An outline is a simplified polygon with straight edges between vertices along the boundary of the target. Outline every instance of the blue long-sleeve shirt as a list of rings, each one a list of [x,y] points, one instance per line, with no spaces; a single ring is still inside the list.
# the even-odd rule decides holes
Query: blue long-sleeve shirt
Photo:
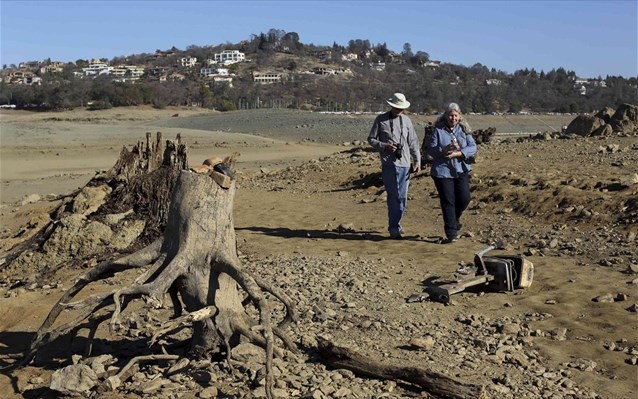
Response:
[[[453,178],[462,173],[467,173],[472,169],[470,165],[463,160],[476,154],[477,146],[475,141],[471,134],[466,134],[458,123],[451,131],[444,123],[436,126],[431,136],[427,146],[427,153],[432,157],[431,176],[439,178]],[[459,158],[447,159],[445,152],[445,148],[452,143],[452,135],[455,136],[461,151],[463,155],[463,159]]]

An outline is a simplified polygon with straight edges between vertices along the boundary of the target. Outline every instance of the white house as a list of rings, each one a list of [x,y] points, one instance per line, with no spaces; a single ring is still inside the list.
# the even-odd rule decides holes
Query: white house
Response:
[[[90,63],[88,67],[82,69],[85,76],[103,75],[104,74],[108,75],[112,72],[113,68],[107,65],[106,63],[99,62],[97,63]]]
[[[281,73],[269,72],[260,73],[258,72],[253,72],[253,79],[255,83],[269,84],[273,83],[280,82],[282,74]]]
[[[214,54],[214,59],[216,63],[225,64],[227,65],[240,62],[245,61],[245,54],[236,50],[225,50],[221,52],[223,53],[218,53]]]
[[[186,68],[195,66],[197,59],[196,57],[183,57],[185,58],[180,58],[179,61],[181,66]]]
[[[226,68],[208,67],[206,68],[201,68],[200,73],[201,75],[205,77],[212,76],[229,76],[229,70]]]
[[[113,68],[112,72],[111,72],[113,76],[120,77],[128,77],[134,80],[139,79],[143,75],[145,70],[144,67],[139,66],[125,65],[121,65]]]
[[[342,54],[341,58],[343,62],[344,61],[351,61],[349,62],[355,61],[358,59],[358,55],[353,53],[348,53],[346,54]]]

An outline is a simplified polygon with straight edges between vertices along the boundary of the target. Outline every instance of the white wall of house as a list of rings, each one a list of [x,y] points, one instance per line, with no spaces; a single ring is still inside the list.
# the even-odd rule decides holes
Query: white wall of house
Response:
[[[245,61],[245,54],[236,50],[225,50],[221,52],[223,53],[218,53],[214,54],[214,59],[216,63],[226,64],[226,65],[240,62]]]

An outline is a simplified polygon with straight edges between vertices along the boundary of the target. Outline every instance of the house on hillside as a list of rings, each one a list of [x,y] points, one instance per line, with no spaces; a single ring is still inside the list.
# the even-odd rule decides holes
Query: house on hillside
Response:
[[[157,59],[161,58],[165,58],[174,55],[174,51],[170,50],[165,51],[157,50],[156,50],[152,57],[153,58]]]
[[[21,69],[35,70],[39,69],[42,63],[39,61],[29,61],[27,62],[23,62],[19,63],[18,68]]]
[[[113,69],[114,68],[109,66],[105,63],[101,62],[93,62],[96,60],[92,60],[88,67],[82,69],[84,76],[110,75]]]
[[[350,62],[355,61],[358,59],[358,55],[353,53],[349,53],[345,54],[342,54],[341,57],[342,61],[345,61]]]
[[[172,73],[168,75],[167,75],[165,80],[174,81],[183,81],[186,77],[185,75],[177,73]]]
[[[271,72],[262,72],[264,73],[257,72],[253,72],[252,77],[253,75],[253,80],[255,83],[268,84],[276,83],[281,81],[282,75],[281,73]]]
[[[36,76],[33,72],[22,69],[24,70],[20,70],[14,71],[4,76],[2,80],[4,83],[22,85],[40,85],[42,80],[40,77]]]
[[[226,68],[211,67],[207,67],[205,68],[201,68],[200,70],[200,74],[205,77],[216,76],[229,76],[229,70]]]
[[[111,74],[115,77],[117,81],[126,82],[134,82],[140,79],[140,77],[145,73],[145,68],[141,66],[125,65],[121,65],[113,68]]]
[[[157,77],[162,76],[166,76],[172,68],[168,67],[152,67],[147,70],[148,74],[148,75]]]
[[[384,62],[377,62],[375,63],[371,63],[369,64],[372,69],[379,71],[384,71],[386,67],[386,63]]]
[[[65,64],[62,62],[51,62],[46,65],[42,66],[39,70],[40,74],[51,73],[61,73],[63,72],[63,68]]]
[[[312,73],[319,75],[332,75],[336,74],[336,70],[333,68],[326,67],[322,66],[317,66],[312,69]]]
[[[237,50],[225,50],[220,53],[214,54],[214,59],[216,63],[227,65],[245,61],[245,54]]]
[[[225,84],[232,88],[233,86],[232,81],[232,77],[228,76],[213,76],[212,79],[212,84],[214,85],[218,85]]]
[[[330,50],[317,50],[319,51],[310,52],[307,54],[313,57],[315,57],[322,61],[324,61],[328,60],[332,58],[332,51]]]
[[[195,57],[184,57],[179,59],[179,65],[182,67],[187,68],[194,67],[197,62],[197,58]]]

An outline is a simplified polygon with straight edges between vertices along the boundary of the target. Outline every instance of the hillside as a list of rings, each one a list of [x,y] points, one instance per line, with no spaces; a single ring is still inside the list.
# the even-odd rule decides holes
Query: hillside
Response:
[[[412,104],[412,112],[430,114],[441,110],[446,102],[458,102],[465,112],[486,113],[554,112],[567,113],[589,113],[607,106],[616,107],[623,103],[638,103],[638,79],[609,76],[604,79],[580,79],[574,72],[559,68],[549,71],[523,69],[510,74],[478,64],[468,67],[430,59],[426,52],[395,52],[382,45],[372,45],[366,41],[354,41],[346,45],[319,46],[301,43],[296,35],[277,32],[272,35],[259,35],[243,42],[203,46],[191,46],[187,49],[158,50],[153,54],[134,54],[109,60],[80,60],[67,64],[51,61],[25,63],[21,68],[6,68],[2,70],[3,81],[0,85],[0,105],[10,104],[23,109],[48,110],[65,110],[80,107],[95,109],[136,105],[152,105],[158,108],[187,105],[226,111],[249,108],[275,108],[279,107],[323,111],[378,112],[383,109],[385,99],[395,92],[403,92]],[[245,58],[231,64],[220,63],[214,59],[225,51],[238,52]]]

